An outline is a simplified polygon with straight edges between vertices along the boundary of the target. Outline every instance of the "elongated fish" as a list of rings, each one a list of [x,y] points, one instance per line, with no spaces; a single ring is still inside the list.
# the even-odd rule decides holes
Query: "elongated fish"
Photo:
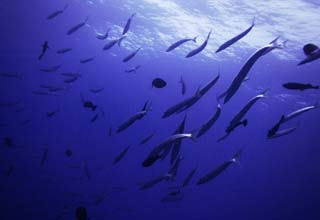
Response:
[[[319,85],[316,86],[308,83],[309,84],[297,83],[293,82],[289,82],[284,84],[283,83],[283,87],[287,89],[296,90],[305,91],[303,90],[312,89],[319,89]]]
[[[123,36],[118,39],[112,40],[107,43],[103,48],[103,50],[107,50],[111,49],[114,45],[118,44],[119,48],[121,45],[122,40],[126,37],[124,36]]]
[[[155,134],[155,132],[152,133],[141,140],[139,144],[140,145],[146,144],[147,142],[151,140],[151,139]]]
[[[9,78],[22,79],[23,77],[21,74],[9,72],[1,72],[0,75],[2,77]]]
[[[97,35],[97,39],[102,40],[104,40],[108,38],[109,33],[111,29],[112,28],[108,28],[105,34],[103,35]]]
[[[191,41],[195,42],[196,44],[197,37],[193,37],[195,38],[190,38],[182,39],[176,42],[169,46],[167,50],[165,51],[168,52],[169,52],[175,49],[183,44],[188,42]]]
[[[63,48],[56,51],[57,54],[62,54],[72,51],[72,48]]]
[[[199,53],[203,50],[204,50],[208,43],[208,41],[210,37],[212,31],[210,29],[210,31],[207,36],[206,40],[197,48],[189,52],[186,56],[186,58],[190,58],[190,57],[194,56]]]
[[[90,92],[95,93],[99,93],[104,90],[104,87],[100,87],[102,88],[93,89],[89,89]]]
[[[219,47],[217,51],[215,52],[217,53],[229,47],[241,39],[249,33],[255,25],[255,19],[254,17],[251,25],[251,26],[241,33],[227,41]]]
[[[68,8],[68,4],[66,5],[65,6],[61,11],[61,9],[54,12],[47,16],[47,20],[50,20],[56,17],[61,14]]]
[[[64,80],[65,83],[71,83],[75,82],[78,78],[77,76],[72,76],[74,77],[71,77],[67,79]]]
[[[207,174],[202,177],[198,180],[197,185],[200,185],[208,182],[212,180],[219,175],[225,171],[228,167],[234,163],[236,163],[242,152],[242,150],[239,150],[231,159],[225,162]]]
[[[47,159],[48,152],[48,148],[45,148],[40,161],[40,167],[43,167]]]
[[[126,154],[128,151],[130,147],[130,145],[126,147],[120,154],[116,156],[113,162],[113,164],[117,164]]]
[[[217,82],[220,76],[221,75],[217,74],[219,75],[210,81],[203,87],[197,90],[194,96],[188,98],[171,107],[166,110],[162,117],[163,118],[169,117],[170,116],[176,113],[180,113],[184,111],[192,106],[214,86]]]
[[[74,33],[84,26],[88,20],[88,16],[84,21],[72,27],[67,31],[67,35],[70,35]]]
[[[189,174],[187,175],[182,184],[182,187],[186,187],[188,184],[189,186],[189,184],[197,169],[197,167],[195,167],[195,168],[191,170]]]
[[[46,51],[49,49],[48,42],[49,41],[45,41],[42,46],[42,50],[40,55],[38,56],[38,60],[41,60],[43,56],[44,56]]]
[[[272,139],[276,138],[287,135],[291,133],[297,129],[297,127],[293,127],[289,128],[278,131],[273,135],[267,138]]]
[[[164,175],[162,175],[160,176],[145,182],[141,184],[140,185],[139,189],[141,190],[145,190],[150,188],[158,184],[164,180],[165,180],[168,178]]]
[[[137,13],[133,13],[127,21],[122,33],[122,35],[124,35],[129,31],[131,23],[133,18],[136,14]]]
[[[91,119],[91,122],[95,122],[97,119],[99,115],[97,112]]]
[[[297,110],[290,113],[286,115],[284,115],[283,119],[282,117],[281,123],[287,122],[288,121],[304,113],[317,108],[319,107],[317,102],[315,105],[308,106]]]
[[[185,95],[186,91],[186,85],[184,80],[182,76],[181,77],[179,82],[181,83],[181,89],[182,95]]]
[[[52,66],[44,67],[39,70],[42,72],[54,72],[58,70],[61,66],[62,65],[55,65],[57,66]]]
[[[134,56],[135,58],[135,56],[141,49],[141,47],[139,48],[138,49],[127,56],[121,61],[126,62],[127,62],[133,58]]]
[[[142,66],[140,65],[138,65],[132,68],[126,69],[125,72],[128,73],[136,73],[139,68]]]
[[[118,128],[116,132],[118,133],[123,131],[129,127],[135,122],[138,120],[142,119],[150,110],[151,108],[151,102],[150,104],[148,100],[144,105],[143,109],[132,116],[127,120],[121,124]]]
[[[177,158],[172,166],[169,171],[167,175],[169,176],[170,180],[174,181],[176,178],[178,170],[180,164],[183,159],[184,158],[180,156],[180,157]]]
[[[313,61],[320,58],[320,51],[319,47],[314,44],[310,43],[308,44],[306,44],[303,48],[303,50],[305,54],[307,57],[303,60],[296,65],[302,65]]]
[[[280,124],[281,126],[283,119],[284,121],[284,116],[281,116],[280,120],[270,129],[269,130],[267,134],[267,137],[270,138],[275,135],[278,131],[280,127]]]
[[[91,57],[83,59],[80,60],[80,64],[84,64],[92,61],[95,59],[95,55],[94,57]]]
[[[206,123],[202,125],[197,135],[197,139],[198,138],[207,132],[215,123],[218,119],[221,113],[221,106],[219,103],[216,108],[216,112],[215,113]]]
[[[246,77],[252,67],[258,59],[262,56],[267,54],[273,50],[276,49],[283,49],[286,41],[282,43],[278,43],[278,37],[275,39],[267,45],[259,49],[252,55],[249,58],[239,72],[231,84],[227,91],[227,93],[224,100],[224,103],[227,103],[233,96],[237,91]]]

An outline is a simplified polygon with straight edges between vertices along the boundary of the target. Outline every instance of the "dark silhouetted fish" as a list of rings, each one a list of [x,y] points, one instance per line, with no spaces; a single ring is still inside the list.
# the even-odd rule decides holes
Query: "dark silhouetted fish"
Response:
[[[176,192],[171,192],[160,200],[163,203],[174,202],[181,201],[183,198],[183,194],[179,192],[181,191],[174,191]]]
[[[65,152],[65,154],[67,157],[71,157],[73,153],[71,149],[67,149]]]
[[[167,85],[166,81],[162,80],[164,79],[159,78],[155,78],[152,82],[152,87],[159,88],[163,88]]]
[[[98,113],[96,114],[92,117],[91,122],[95,122],[97,119],[99,115]]]
[[[291,133],[297,129],[297,127],[292,127],[290,128],[284,129],[276,132],[276,133],[269,137],[267,138],[271,139],[276,138],[286,135],[287,135]]]
[[[193,50],[186,55],[186,58],[190,58],[190,57],[194,56],[199,53],[203,50],[204,50],[208,43],[208,41],[210,37],[212,31],[210,30],[206,39],[199,47]]]
[[[170,116],[176,113],[180,113],[186,110],[192,106],[201,99],[201,97],[205,95],[217,82],[220,76],[219,75],[210,81],[204,86],[203,87],[198,89],[194,95],[195,96],[190,97],[167,109],[163,115],[162,118],[165,118]]]
[[[58,10],[54,12],[47,16],[47,20],[50,20],[56,17],[61,14],[68,8],[68,3],[62,10]]]
[[[111,29],[112,28],[108,28],[105,34],[103,35],[97,35],[97,39],[102,40],[104,40],[108,38],[109,33]]]
[[[80,73],[76,72],[75,73],[71,72],[66,72],[68,73],[61,73],[61,75],[71,77],[81,77],[82,75]]]
[[[89,108],[93,111],[95,111],[97,107],[97,105],[94,105],[91,101],[87,100],[86,101],[81,93],[80,96],[80,97],[84,107],[87,108]]]
[[[139,189],[141,190],[145,190],[150,188],[158,184],[163,181],[168,179],[168,177],[164,175],[162,175],[160,176],[148,181],[141,184],[138,185],[140,185]]]
[[[81,58],[80,63],[83,64],[93,61],[95,58],[95,56],[93,57],[82,59]]]
[[[113,164],[117,164],[127,153],[130,147],[130,145],[126,147],[120,154],[116,156],[113,162]]]
[[[59,96],[59,94],[51,92],[38,90],[33,90],[32,93],[36,95],[40,95],[51,96]]]
[[[249,33],[254,26],[255,24],[255,18],[254,17],[251,25],[251,26],[244,31],[238,35],[229,40],[220,46],[216,52],[217,53],[229,47],[241,39]]]
[[[125,72],[128,73],[136,73],[137,71],[137,70],[142,66],[138,65],[132,68],[126,69]]]
[[[206,123],[202,125],[197,135],[197,139],[198,138],[207,132],[215,123],[218,119],[221,113],[221,107],[219,103],[216,108],[216,112],[215,113]]]
[[[78,78],[79,77],[71,77],[69,78],[64,80],[65,83],[71,83],[75,82]]]
[[[224,100],[224,103],[227,103],[233,96],[236,93],[246,77],[250,70],[258,59],[262,56],[267,54],[273,50],[276,49],[283,49],[286,41],[282,43],[278,43],[278,37],[275,39],[267,45],[259,49],[253,54],[252,54],[243,66],[237,75],[232,82],[230,86],[227,91],[227,93]]]
[[[178,169],[180,164],[183,159],[184,158],[180,156],[180,157],[177,158],[170,169],[167,175],[168,175],[169,179],[173,181],[175,180],[177,175]]]
[[[135,56],[141,49],[141,47],[139,48],[138,49],[127,56],[121,61],[126,62],[127,62],[133,58],[134,56],[135,58]]]
[[[109,137],[112,136],[112,126],[110,126],[108,132]]]
[[[150,142],[151,138],[155,135],[155,132],[153,132],[153,133],[147,136],[140,141],[139,145],[141,145],[146,144],[149,140]]]
[[[3,143],[6,147],[10,147],[9,148],[14,146],[13,143],[13,139],[10,137],[6,137],[3,139]]]
[[[51,111],[46,113],[47,117],[52,118],[55,114],[59,112],[59,110],[54,110],[56,111]]]
[[[103,86],[102,88],[94,89],[90,89],[89,91],[93,93],[99,93],[104,90]]]
[[[48,153],[48,148],[45,148],[40,161],[40,167],[43,167],[47,159]]]
[[[62,54],[72,51],[72,48],[63,48],[56,51],[57,54]]]
[[[197,185],[203,184],[208,182],[212,180],[223,172],[232,164],[237,162],[242,152],[242,150],[239,150],[231,159],[225,162],[216,168],[212,171],[207,174],[199,179],[197,183]]]
[[[132,116],[127,120],[120,125],[117,130],[117,133],[121,132],[128,128],[129,127],[135,122],[138,120],[142,119],[151,109],[151,102],[150,104],[148,100],[144,105],[141,111],[138,112]]]
[[[86,208],[81,206],[77,208],[75,214],[75,215],[77,219],[78,220],[88,220]]]
[[[298,63],[298,65],[302,65],[306,63],[308,63],[320,58],[320,51],[319,47],[314,44],[310,43],[308,44],[306,44],[303,48],[303,50],[305,54],[307,57],[305,59]]]
[[[283,84],[283,87],[288,89],[295,90],[299,90],[303,91],[309,89],[319,89],[319,88],[318,84],[317,86],[310,84],[297,83],[293,82],[291,82]]]
[[[129,31],[131,23],[133,18],[136,14],[137,13],[133,13],[127,21],[122,33],[122,35],[124,35]]]
[[[172,148],[171,153],[170,163],[173,164],[180,152],[181,144],[182,144],[182,140],[180,140],[176,141],[176,142],[172,144]],[[187,115],[186,114],[178,127],[175,131],[174,134],[184,133],[185,129],[186,119],[187,119]]]
[[[44,67],[39,70],[42,72],[54,72],[58,70],[61,66],[62,65],[55,65],[57,66],[52,66]]]
[[[182,185],[182,187],[186,187],[190,182],[195,173],[197,169],[197,167],[192,170],[190,172],[186,177],[183,182]]]
[[[12,78],[19,79],[23,79],[22,75],[17,73],[3,72],[1,74],[0,72],[0,76],[6,78]]]
[[[267,137],[270,138],[275,135],[278,131],[280,127],[280,124],[281,126],[283,119],[284,121],[284,116],[281,116],[281,117],[278,123],[275,124],[268,132]]]
[[[185,95],[186,91],[186,85],[184,80],[182,76],[181,77],[179,82],[181,83],[181,89],[182,95]]]
[[[317,102],[315,105],[313,105],[305,107],[302,108],[292,112],[286,115],[284,115],[283,120],[282,118],[281,123],[287,122],[288,121],[302,114],[311,110],[316,109],[319,107]]]
[[[39,54],[38,60],[41,60],[43,56],[44,56],[46,51],[47,51],[48,48],[49,50],[48,41],[45,41],[42,46],[42,50],[40,56]]]
[[[84,26],[88,20],[88,16],[84,21],[74,26],[67,31],[67,35],[70,35],[74,33]]]
[[[119,48],[121,45],[122,40],[126,37],[124,36],[123,36],[118,39],[112,40],[107,43],[103,48],[103,50],[107,50],[111,49],[114,45],[118,44]]]
[[[190,38],[182,39],[174,43],[170,46],[169,47],[166,51],[167,52],[169,52],[173,50],[178,47],[187,42],[192,41],[196,43],[196,41],[197,37],[193,37],[195,38]]]

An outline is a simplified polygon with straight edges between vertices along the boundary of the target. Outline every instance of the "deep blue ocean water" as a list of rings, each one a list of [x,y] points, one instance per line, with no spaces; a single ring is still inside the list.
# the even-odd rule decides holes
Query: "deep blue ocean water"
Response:
[[[0,5],[1,42],[0,91],[0,136],[1,140],[0,169],[0,220],[12,220],[75,219],[75,209],[80,206],[86,207],[89,219],[96,220],[113,219],[201,219],[258,219],[265,220],[320,219],[320,167],[318,163],[320,153],[319,120],[319,110],[315,109],[287,122],[285,128],[298,126],[294,133],[274,139],[267,139],[267,132],[283,115],[303,107],[313,105],[319,101],[319,90],[296,91],[283,88],[282,83],[297,82],[319,85],[319,60],[297,67],[298,62],[305,58],[302,49],[306,43],[319,44],[319,16],[320,5],[318,1],[271,1],[155,0],[76,0],[52,1],[44,0],[17,1],[1,0]],[[275,49],[258,60],[248,74],[249,80],[244,83],[228,103],[222,105],[221,116],[209,131],[197,140],[183,140],[180,153],[183,157],[175,181],[164,181],[147,190],[139,190],[139,184],[164,174],[170,169],[169,158],[150,167],[142,167],[142,162],[153,148],[171,135],[176,129],[185,115],[187,115],[185,132],[193,132],[208,120],[216,112],[217,96],[226,90],[250,55],[273,40],[276,36],[288,41],[284,49]],[[162,119],[162,114],[171,106],[196,93],[197,89],[219,75],[219,81],[196,104],[184,112]],[[265,98],[258,101],[247,114],[248,126],[239,127],[224,141],[218,142],[233,116],[253,97],[265,90],[269,89]],[[240,149],[244,149],[238,163],[233,164],[213,180],[203,185],[196,185],[199,178],[231,158]],[[169,192],[168,187],[180,185],[191,170],[197,166],[197,171],[188,186],[180,190],[182,200],[171,202],[160,202]],[[148,99],[151,103],[152,110],[144,117],[122,132],[115,132],[118,126],[141,109]],[[223,43],[250,26],[254,16],[256,20],[255,27],[242,40],[216,55],[215,50]],[[107,51],[101,50],[107,42],[120,37],[127,20],[135,12],[131,26],[120,48],[116,46]],[[211,28],[212,34],[207,46],[202,52],[191,58],[185,58],[186,54],[204,41]],[[189,42],[169,53],[164,51],[176,40],[198,36],[197,43]],[[72,83],[63,83],[66,78],[61,73],[76,72],[83,75]],[[48,91],[39,85],[62,87],[62,91],[50,92],[46,95],[37,95],[32,91]],[[98,106],[95,112],[83,107],[80,94]],[[152,80],[159,77],[168,82],[166,87],[159,89],[151,87]],[[87,24],[72,34],[67,36],[67,30],[88,18]],[[113,159],[129,145],[131,146],[120,162],[113,165]],[[142,48],[133,59],[125,63],[121,60],[139,47]],[[42,59],[38,60],[43,42],[48,41],[49,47]],[[41,72],[40,68],[62,65],[56,72]],[[49,21],[46,17],[57,10],[62,10],[67,4],[66,10]],[[182,95],[179,80],[182,75],[186,85],[186,95]],[[96,39],[97,34],[103,34],[111,27],[108,38],[104,40]],[[139,145],[140,140],[153,133],[152,139],[144,145]],[[70,52],[63,54],[55,53],[60,48],[73,48]],[[135,73],[128,73],[124,71],[138,65],[142,66]],[[79,60],[94,57],[91,62],[80,64]],[[52,118],[47,117],[47,112],[59,110]],[[6,77],[4,73],[18,74],[18,78]],[[9,137],[13,143],[10,147],[3,142]],[[95,94],[89,90],[103,88],[101,92]],[[70,148],[73,154],[68,158],[65,153]],[[47,156],[41,166],[41,161],[47,148]],[[97,121],[90,121],[98,113]],[[113,132],[109,135],[110,126]]]

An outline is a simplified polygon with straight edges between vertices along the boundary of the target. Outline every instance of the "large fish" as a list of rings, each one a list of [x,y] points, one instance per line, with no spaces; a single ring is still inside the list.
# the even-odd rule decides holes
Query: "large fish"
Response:
[[[167,52],[169,52],[173,50],[178,47],[187,42],[192,41],[196,43],[196,41],[197,37],[193,37],[195,38],[190,38],[182,39],[174,43],[170,46],[169,47],[166,51]]]
[[[310,44],[306,44],[303,48],[303,50],[305,54],[307,57],[305,59],[298,63],[298,65],[302,65],[313,61],[320,58],[320,51],[319,47],[314,44],[308,43]]]
[[[207,45],[212,31],[210,29],[210,31],[207,36],[206,40],[197,48],[189,52],[186,56],[186,58],[190,58],[190,57],[194,56],[199,53],[203,50],[204,50]]]
[[[267,45],[259,49],[253,54],[252,54],[243,66],[237,75],[232,82],[230,86],[227,91],[227,93],[224,100],[224,103],[227,103],[233,96],[237,91],[243,82],[250,70],[258,59],[264,55],[268,54],[270,52],[275,49],[283,49],[286,41],[282,43],[278,43],[278,37],[275,39]]]
[[[217,51],[215,52],[217,53],[229,47],[238,41],[249,33],[254,26],[255,24],[255,19],[254,17],[251,25],[251,26],[241,33],[227,41],[219,47]]]
[[[84,26],[87,22],[88,20],[88,16],[84,21],[74,26],[67,31],[67,35],[70,35],[74,33]]]

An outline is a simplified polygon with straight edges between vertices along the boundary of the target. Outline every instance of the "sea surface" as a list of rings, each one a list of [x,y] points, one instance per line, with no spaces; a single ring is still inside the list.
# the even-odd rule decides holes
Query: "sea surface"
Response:
[[[320,0],[300,0],[280,1],[230,0],[58,0],[0,0],[0,142],[0,220],[7,220],[90,220],[124,219],[151,220],[216,220],[315,220],[320,219],[320,134],[319,89],[295,90],[284,88],[283,84],[291,82],[320,85],[320,59],[303,65],[296,65],[306,57],[302,48],[307,44],[320,45]],[[172,175],[171,147],[167,157],[145,168],[142,164],[152,150],[174,134],[185,117],[185,128],[183,132],[191,136],[182,140],[178,157],[180,161],[176,175]],[[228,102],[218,97],[227,90],[250,56],[277,38],[281,48],[276,48],[262,56],[253,64],[246,79]],[[293,132],[277,138],[268,138],[267,134],[282,116],[308,106],[315,108],[281,124],[280,129],[295,128]],[[237,126],[225,140],[219,141],[233,117],[254,97],[264,92],[264,97],[258,100],[243,117],[247,124]],[[182,112],[163,118],[164,112],[176,104],[191,97],[199,98],[196,103]],[[199,138],[195,137],[201,128],[215,113],[219,104],[222,112],[211,128]],[[245,36],[223,51],[216,53],[220,45],[249,28],[254,20],[254,26]],[[118,127],[143,110],[143,116],[118,133]],[[211,34],[204,49],[194,56],[186,58],[187,54],[198,47],[205,41],[210,30]],[[168,47],[179,40],[195,37],[196,43],[191,40],[167,53]],[[200,95],[201,88],[219,75],[218,81],[205,95]],[[142,188],[146,182],[160,177],[161,181],[147,189]],[[86,208],[87,216],[76,217],[76,210],[80,207]],[[182,188],[183,183],[192,170],[196,170],[188,184]],[[211,171],[211,177],[203,185],[198,181]],[[156,78],[163,80],[166,86],[159,88],[154,83]],[[133,58],[123,63],[124,58],[139,49]],[[102,49],[113,40],[117,43],[108,50]],[[123,30],[132,15],[130,27],[124,35]],[[62,54],[56,51],[68,48],[72,49]],[[139,143],[149,135],[150,139],[144,144]],[[97,39],[105,34],[109,30],[107,39]],[[181,78],[186,90],[183,95]],[[219,170],[223,164],[229,166]],[[120,44],[117,40],[124,36]],[[233,156],[240,151],[239,157]],[[180,142],[174,141],[169,146]]]

